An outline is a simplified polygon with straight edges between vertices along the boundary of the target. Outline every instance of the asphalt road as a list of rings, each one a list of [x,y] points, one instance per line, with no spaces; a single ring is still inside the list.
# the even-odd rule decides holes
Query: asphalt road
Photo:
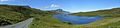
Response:
[[[28,25],[32,22],[33,18],[30,18],[26,20],[18,23],[16,24],[4,26],[0,26],[0,28],[28,28]]]

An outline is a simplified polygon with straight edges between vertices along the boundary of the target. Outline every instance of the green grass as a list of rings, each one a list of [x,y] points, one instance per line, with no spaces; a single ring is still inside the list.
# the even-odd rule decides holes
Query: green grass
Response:
[[[100,20],[87,24],[81,25],[77,25],[81,28],[108,28],[109,27],[114,28],[118,27],[116,28],[120,28],[120,13],[117,12],[120,12],[120,8],[112,8],[114,9],[102,10],[89,12],[84,12],[74,13],[71,15],[82,16],[103,16],[104,18]]]
[[[110,9],[106,10],[101,10],[89,12],[84,12],[74,13],[70,15],[83,16],[102,16],[105,18],[88,24],[85,24],[75,25],[64,23],[57,19],[52,16],[57,13],[55,12],[47,11],[43,11],[38,9],[32,8],[27,8],[15,5],[0,5],[0,26],[4,25],[15,24],[22,21],[27,19],[31,17],[34,18],[32,23],[29,25],[29,28],[106,28],[110,27],[115,28],[120,26],[120,15],[119,11],[120,13],[120,8],[115,8],[108,10]]]
[[[28,19],[30,16],[27,15],[30,15],[25,13],[28,13],[23,6],[23,8],[22,8],[18,6],[5,5],[3,6],[4,5],[0,5],[0,26],[8,25],[15,24],[24,20]],[[22,9],[22,11],[19,10]],[[24,12],[23,10],[24,8]]]
[[[69,28],[71,26],[66,24],[65,24],[60,21],[57,19],[52,17],[52,14],[48,13],[41,13],[44,15],[38,14],[39,15],[33,14],[37,16],[33,16],[34,20],[33,21],[29,27],[32,28]]]

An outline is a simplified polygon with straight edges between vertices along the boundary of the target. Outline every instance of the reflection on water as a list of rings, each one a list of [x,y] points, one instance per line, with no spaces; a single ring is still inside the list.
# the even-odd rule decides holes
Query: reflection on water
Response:
[[[56,14],[58,15],[54,15],[54,17],[64,22],[68,22],[74,24],[85,24],[96,21],[97,20],[99,20],[103,18],[100,16],[94,16],[90,17],[86,16],[76,16],[64,14]]]

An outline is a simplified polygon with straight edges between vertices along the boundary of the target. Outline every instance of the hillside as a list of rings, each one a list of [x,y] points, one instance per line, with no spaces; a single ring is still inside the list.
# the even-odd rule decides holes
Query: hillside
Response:
[[[31,24],[30,23],[29,28],[105,28],[111,26],[109,27],[114,27],[118,26],[116,27],[120,26],[119,22],[120,24],[120,15],[119,11],[120,13],[120,8],[116,8],[105,10],[101,10],[89,12],[84,12],[74,13],[70,15],[83,16],[103,16],[104,18],[104,19],[96,21],[97,22],[94,22],[87,24],[74,25],[70,24],[64,23],[55,18],[53,18],[54,13],[55,14],[59,14],[59,11],[60,13],[64,12],[66,11],[63,11],[61,12],[62,11],[58,9],[58,10],[47,11],[43,11],[39,9],[32,8],[28,6],[14,5],[0,5],[0,26],[8,25],[15,24],[19,22],[23,21],[29,18],[33,18],[33,20]]]
[[[13,6],[13,5],[0,5],[0,26],[3,26],[3,25],[10,25],[10,24],[14,24],[18,22],[20,22],[22,21],[25,20],[30,17],[29,14],[27,14],[26,10],[27,8],[21,6]],[[23,12],[23,11],[25,11]],[[27,14],[27,15],[26,15]]]
[[[44,16],[36,15],[35,19],[36,18],[37,19],[33,20],[33,22],[30,26],[30,28],[105,28],[112,27],[112,28],[120,26],[119,22],[120,24],[120,18],[119,20],[120,17],[119,16],[120,12],[119,14],[120,10],[119,8],[112,8],[114,9],[102,10],[95,11],[89,12],[84,12],[80,13],[82,12],[78,13],[74,13],[73,15],[80,16],[97,16],[95,15],[99,16],[103,16],[104,18],[104,19],[96,21],[97,22],[94,22],[87,24],[76,25],[68,24],[64,23],[60,21],[55,18],[52,17],[54,13],[55,15],[56,13],[57,12],[50,11],[46,11],[49,13],[46,14],[45,12]],[[52,14],[50,14],[51,12]],[[116,13],[113,13],[114,12]]]
[[[117,28],[115,27],[120,28],[119,25],[120,27],[120,8],[112,8],[114,9],[101,10],[89,12],[84,12],[74,13],[71,15],[82,16],[103,16],[104,18],[104,19],[96,21],[97,22],[93,22],[86,25],[79,25],[80,28],[110,28],[108,27],[113,28]]]
[[[45,12],[38,9],[32,8],[28,6],[15,5],[2,5],[1,3],[0,8],[0,26],[9,25],[17,23],[25,20],[34,16],[34,14],[41,14]],[[47,13],[47,12],[46,11],[46,13]]]
[[[98,14],[98,16],[111,17],[120,17],[120,13],[118,12],[120,12],[120,8],[113,8],[113,9],[101,10],[89,12],[85,12],[73,13],[73,15],[82,16],[97,16]]]
[[[34,18],[33,21],[29,26],[29,28],[57,28],[55,27],[60,28],[71,28],[69,27],[70,25],[65,24],[61,22],[55,18],[51,17],[54,15],[52,14],[58,14],[58,13],[50,11],[43,11],[39,9],[32,8],[28,6],[14,5],[0,5],[0,26],[8,25],[15,24],[19,22],[23,21],[29,18]]]

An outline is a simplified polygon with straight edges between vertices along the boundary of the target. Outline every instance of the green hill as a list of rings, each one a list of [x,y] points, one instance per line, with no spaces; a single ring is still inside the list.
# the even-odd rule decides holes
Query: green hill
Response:
[[[0,26],[9,25],[17,23],[25,20],[34,16],[35,13],[36,15],[39,14],[48,13],[43,11],[42,11],[38,9],[32,8],[28,6],[15,5],[0,5]]]
[[[120,15],[119,11],[120,13],[120,8],[116,8],[105,10],[101,10],[89,12],[84,12],[74,13],[70,15],[83,16],[103,16],[104,18],[104,19],[96,21],[97,22],[94,22],[87,24],[76,25],[68,24],[64,23],[60,21],[55,18],[51,17],[55,14],[59,14],[57,12],[51,11],[43,11],[39,9],[32,8],[28,6],[14,5],[0,5],[0,26],[8,25],[15,24],[19,22],[23,21],[29,18],[34,18],[32,22],[29,26],[29,28],[100,28],[115,27],[119,27],[120,26],[119,22],[120,24]]]
[[[109,28],[107,27],[114,28],[120,28],[120,8],[112,8],[114,9],[101,10],[89,12],[84,12],[74,13],[71,15],[82,16],[103,16],[104,18],[104,19],[96,21],[97,22],[93,22],[86,25],[87,24],[83,25],[79,25],[80,28]]]
[[[8,25],[15,24],[19,22],[23,21],[29,18],[34,18],[33,21],[29,26],[29,28],[71,28],[69,27],[70,25],[65,24],[56,19],[52,17],[54,13],[55,14],[58,14],[56,12],[48,11],[43,11],[39,9],[32,8],[28,6],[14,5],[0,5],[0,26]]]
[[[111,17],[120,17],[120,8],[113,8],[113,9],[101,10],[89,12],[85,12],[73,13],[73,15],[82,16],[97,16],[98,14],[98,16]]]
[[[17,6],[15,5],[13,6],[13,5],[0,5],[0,26],[3,26],[3,25],[10,25],[10,24],[14,24],[22,21],[25,20],[30,17],[29,14],[28,15],[26,10],[27,8],[25,8],[21,6]],[[24,12],[23,12],[24,11]],[[27,14],[27,15],[26,14]]]

